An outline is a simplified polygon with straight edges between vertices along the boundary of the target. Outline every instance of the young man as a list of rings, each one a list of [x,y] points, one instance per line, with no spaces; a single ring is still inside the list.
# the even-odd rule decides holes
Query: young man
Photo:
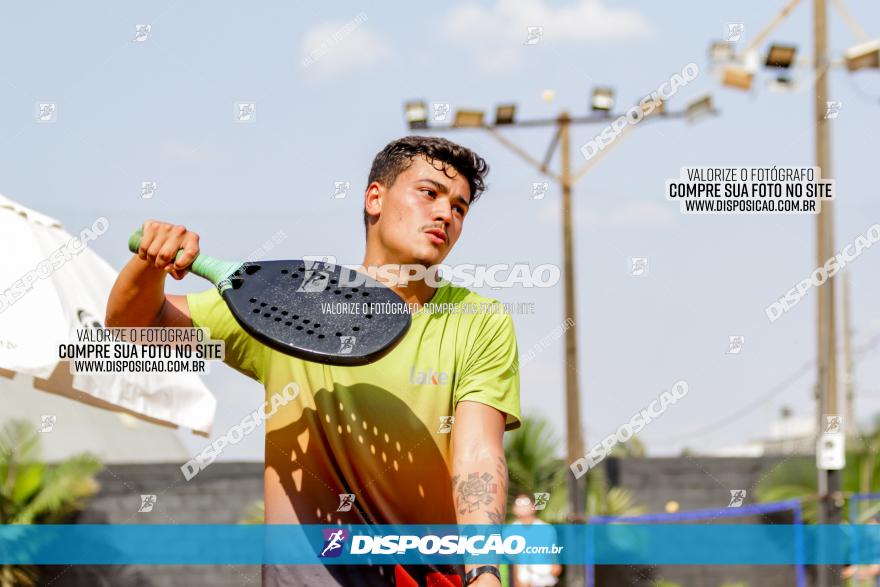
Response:
[[[497,313],[415,313],[407,335],[390,353],[375,363],[359,367],[326,366],[285,356],[255,341],[240,328],[215,289],[185,296],[164,295],[165,275],[181,279],[199,250],[199,235],[183,227],[149,220],[145,225],[139,252],[121,272],[108,301],[107,326],[197,326],[210,328],[212,338],[225,340],[225,362],[265,385],[268,399],[294,381],[301,393],[267,420],[264,485],[266,524],[492,524],[505,522],[508,476],[502,444],[503,431],[518,428],[520,412],[516,341],[511,316]],[[388,144],[374,159],[365,194],[366,248],[363,267],[415,264],[427,267],[441,263],[458,240],[469,210],[485,187],[486,162],[470,150],[438,137],[407,137]],[[265,566],[264,585],[460,585],[462,573],[478,566],[325,566]],[[392,287],[413,308],[431,304],[479,304],[493,301],[446,282],[435,289],[425,279]],[[478,587],[500,585],[492,569],[484,569],[470,584]],[[181,248],[184,252],[175,263],[174,254]]]

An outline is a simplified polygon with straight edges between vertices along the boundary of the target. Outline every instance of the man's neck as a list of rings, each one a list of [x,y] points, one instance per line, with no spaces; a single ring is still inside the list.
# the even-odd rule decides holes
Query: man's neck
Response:
[[[437,290],[424,279],[414,279],[405,269],[398,272],[397,268],[403,264],[372,259],[367,255],[361,265],[367,272],[377,280],[386,285],[402,298],[412,309],[417,309],[432,299]],[[383,266],[394,266],[394,269],[384,272],[393,277],[389,279],[379,271],[368,271],[372,267],[377,268]],[[437,280],[431,279],[435,284]],[[409,275],[410,279],[404,279]]]
[[[392,291],[398,294],[408,305],[412,309],[418,310],[424,304],[430,301],[436,292],[437,288],[432,287],[423,280],[411,280],[405,285],[391,286]]]

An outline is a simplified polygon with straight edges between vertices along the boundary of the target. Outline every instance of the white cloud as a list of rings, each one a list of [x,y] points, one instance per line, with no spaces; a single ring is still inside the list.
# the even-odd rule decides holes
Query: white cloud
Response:
[[[621,40],[645,37],[652,32],[648,22],[638,10],[605,6],[602,0],[580,0],[565,6],[551,6],[543,0],[497,0],[495,5],[487,8],[474,3],[467,3],[454,9],[449,16],[445,30],[445,36],[448,41],[459,45],[463,42],[479,42],[481,49],[478,63],[485,69],[509,69],[521,62],[528,27],[535,26],[543,27],[543,42],[588,42]]]
[[[390,58],[393,54],[391,47],[381,38],[366,28],[367,16],[363,12],[346,22],[329,22],[316,25],[306,32],[302,45],[300,65],[304,70],[318,77],[328,78],[350,71],[368,67]]]

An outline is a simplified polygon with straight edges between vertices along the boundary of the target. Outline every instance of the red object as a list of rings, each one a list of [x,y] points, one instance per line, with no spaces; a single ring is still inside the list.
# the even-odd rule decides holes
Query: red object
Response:
[[[462,587],[462,581],[461,577],[455,574],[445,575],[438,572],[434,572],[426,575],[426,582],[425,587]],[[420,587],[417,581],[400,565],[395,565],[395,585],[398,587]]]

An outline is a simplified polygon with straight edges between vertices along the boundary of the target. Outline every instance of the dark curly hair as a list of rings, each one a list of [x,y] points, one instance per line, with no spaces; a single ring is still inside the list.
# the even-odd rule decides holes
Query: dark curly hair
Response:
[[[374,158],[368,180],[368,186],[375,181],[391,187],[399,175],[411,166],[413,159],[420,155],[424,155],[429,163],[441,161],[443,173],[450,177],[449,168],[460,174],[467,180],[471,193],[470,204],[474,203],[485,189],[485,177],[488,173],[489,167],[485,160],[474,152],[466,148],[441,137],[407,136],[391,142],[382,149]],[[369,215],[364,207],[363,216],[365,230],[369,227]]]

